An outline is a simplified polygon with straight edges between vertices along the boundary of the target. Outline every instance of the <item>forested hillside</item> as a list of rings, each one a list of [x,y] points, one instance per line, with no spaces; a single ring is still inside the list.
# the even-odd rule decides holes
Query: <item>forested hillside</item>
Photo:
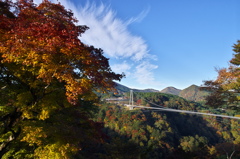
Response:
[[[110,104],[103,104],[94,118],[95,121],[104,123],[104,128],[103,130],[106,135],[105,142],[94,150],[96,150],[91,157],[93,158],[97,156],[101,158],[161,158],[170,158],[174,159],[179,158],[189,159],[196,158],[217,158],[226,157],[232,155],[232,158],[240,158],[240,121],[236,119],[231,119],[208,116],[200,116],[184,114],[180,113],[156,111],[144,109],[135,109],[131,111],[127,109],[123,106]],[[159,93],[135,93],[135,100],[136,102],[145,98],[150,102],[141,102],[141,104],[148,106],[153,102],[163,106],[178,109],[198,110],[203,109],[207,109],[196,103],[192,102],[189,102],[184,99],[176,96]],[[206,111],[204,112],[219,113],[224,113],[219,110]],[[232,115],[237,115],[237,112],[233,111],[228,111],[227,114]]]
[[[205,88],[213,93],[207,98],[207,102],[212,108],[183,98],[175,95],[160,93],[154,89],[134,90],[133,99],[135,105],[145,106],[147,108],[130,110],[121,102],[126,102],[129,95],[129,88],[121,85],[115,85],[115,81],[120,81],[126,75],[116,73],[110,68],[109,59],[104,56],[102,49],[84,44],[79,38],[89,28],[83,25],[79,26],[71,10],[66,10],[63,5],[44,0],[38,5],[31,0],[20,0],[16,2],[9,0],[0,0],[0,140],[0,158],[5,159],[141,159],[199,159],[220,159],[225,158],[240,159],[240,120],[201,115],[201,116],[173,112],[149,110],[148,107],[158,107],[218,114],[240,117],[240,88],[239,70],[240,60],[240,41],[235,45],[236,57],[230,62],[236,66],[220,70],[218,79],[214,81],[206,81]],[[123,97],[121,101],[116,97],[111,104],[104,100],[108,96]]]
[[[182,90],[179,94],[179,96],[191,101],[200,102],[204,102],[206,97],[207,96],[211,93],[205,90],[201,90],[199,86],[193,85],[190,86]]]
[[[159,92],[164,93],[170,94],[177,95],[181,92],[181,90],[174,87],[167,87]]]
[[[108,138],[101,148],[104,150],[102,156],[111,156],[112,158],[121,156],[127,158],[136,158],[136,156],[140,156],[143,158],[191,158],[195,157],[206,158],[224,156],[226,157],[226,152],[229,156],[234,152],[234,157],[236,158],[240,157],[239,154],[239,143],[238,139],[236,139],[239,134],[238,126],[239,122],[232,120],[227,120],[219,121],[215,118],[204,118],[196,116],[156,112],[146,111],[145,112],[140,110],[131,112],[129,111],[125,111],[117,107],[108,107],[102,109],[98,117],[98,121],[104,122],[105,126],[104,130]],[[227,152],[222,151],[227,148]],[[233,142],[236,143],[234,146]]]

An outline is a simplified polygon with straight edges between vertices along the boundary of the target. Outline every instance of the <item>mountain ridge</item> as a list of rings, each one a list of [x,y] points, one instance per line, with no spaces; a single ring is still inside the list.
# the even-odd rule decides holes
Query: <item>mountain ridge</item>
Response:
[[[172,86],[168,87],[167,87],[160,91],[162,93],[171,94],[176,95],[180,95],[178,94],[182,91],[181,90],[176,88]]]
[[[116,82],[115,81],[116,86],[115,87],[119,92],[120,94],[120,92],[123,93],[130,92],[128,91],[133,90],[135,92],[159,92],[159,90],[151,89],[153,88],[144,89],[140,89],[130,88],[121,84],[120,84]]]
[[[182,90],[179,94],[179,96],[191,101],[199,102],[203,102],[205,101],[205,97],[209,95],[210,93],[210,92],[203,90],[201,90],[199,86],[193,84],[193,85],[190,86]]]
[[[203,102],[205,101],[205,97],[210,94],[210,92],[202,90],[200,90],[200,86],[193,84],[186,88],[182,90],[180,89],[174,88],[176,87],[170,86],[165,88],[160,91],[153,89],[150,88],[146,89],[140,89],[130,88],[121,84],[117,83],[116,82],[116,87],[118,94],[123,94],[127,92],[131,92],[129,91],[132,90],[135,92],[158,92],[168,94],[176,95],[180,97],[184,98],[190,101],[199,102]]]

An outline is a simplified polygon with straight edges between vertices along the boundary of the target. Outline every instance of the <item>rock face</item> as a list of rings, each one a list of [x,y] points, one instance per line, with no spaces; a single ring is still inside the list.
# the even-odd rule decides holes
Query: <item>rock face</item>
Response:
[[[168,87],[164,89],[159,92],[163,93],[176,95],[180,95],[178,94],[182,91],[181,90],[174,87]]]
[[[192,85],[182,90],[179,94],[179,96],[184,98],[188,100],[198,102],[205,101],[205,97],[210,94],[209,93],[209,92],[202,90],[200,90],[200,87],[195,85]]]

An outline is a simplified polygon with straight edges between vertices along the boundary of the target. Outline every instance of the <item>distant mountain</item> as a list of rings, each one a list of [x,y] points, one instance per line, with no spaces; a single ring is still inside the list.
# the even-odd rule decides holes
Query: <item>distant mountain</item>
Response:
[[[159,92],[163,93],[170,94],[176,95],[180,95],[178,94],[182,91],[181,90],[174,87],[167,87]]]
[[[144,90],[138,89],[133,89],[126,86],[122,85],[118,83],[117,82],[115,88],[116,88],[119,94],[126,93],[126,92],[130,92],[130,90],[133,90],[135,92],[160,92],[158,90],[152,89],[142,89]]]
[[[127,92],[131,92],[129,91],[132,90],[135,92],[159,92],[168,94],[177,95],[180,97],[184,98],[190,101],[200,102],[204,102],[207,95],[209,95],[209,93],[208,91],[200,90],[200,87],[196,85],[192,85],[182,90],[178,89],[174,87],[167,87],[164,89],[160,91],[153,89],[142,89],[144,90],[137,89],[133,89],[126,86],[122,85],[118,83],[116,83],[117,94],[121,96],[122,95]]]
[[[137,89],[133,89],[133,91],[138,92],[159,92],[159,90],[152,89],[148,88],[150,89],[142,89],[144,90]]]
[[[117,85],[115,87],[119,93],[122,92],[122,93],[129,92],[131,89],[130,88],[125,86],[118,83],[114,83]]]
[[[179,94],[179,96],[184,98],[188,100],[198,102],[205,101],[205,97],[210,94],[209,93],[208,91],[200,90],[200,87],[196,85],[192,85],[182,90]]]

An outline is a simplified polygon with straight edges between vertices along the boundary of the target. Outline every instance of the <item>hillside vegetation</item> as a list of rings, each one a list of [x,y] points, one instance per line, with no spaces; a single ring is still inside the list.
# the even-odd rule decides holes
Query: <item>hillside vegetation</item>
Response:
[[[182,90],[178,89],[174,87],[167,87],[159,92],[164,93],[170,94],[177,95],[186,99],[190,101],[199,102],[203,103],[207,100],[204,99],[211,93],[208,91],[200,89],[201,87],[194,85],[192,85]]]
[[[211,93],[207,92],[209,91],[201,90],[199,86],[193,85],[192,85],[188,87],[187,88],[182,90],[179,94],[179,96],[191,101],[200,102],[206,101],[205,100],[206,96],[207,96]]]
[[[226,158],[232,155],[232,158],[240,158],[240,135],[239,120],[215,117],[211,116],[201,116],[170,112],[165,112],[142,109],[135,109],[131,111],[127,109],[123,106],[110,104],[103,104],[97,114],[95,115],[94,120],[98,122],[102,122],[104,126],[103,130],[106,135],[105,142],[97,147],[91,157],[114,158],[167,158],[171,159],[182,158],[186,159],[199,158]],[[206,108],[197,103],[190,102],[180,97],[172,95],[160,93],[141,93],[134,93],[134,101],[139,104],[149,106],[154,103],[170,108],[181,109],[195,110],[213,113],[224,113],[230,115],[237,115],[237,112],[233,111],[205,110]],[[143,102],[146,98],[148,102]]]
[[[109,59],[105,57],[102,49],[89,45],[84,44],[79,38],[89,28],[85,26],[78,26],[73,14],[70,10],[66,10],[60,3],[56,4],[46,0],[38,5],[31,0],[20,0],[15,3],[10,0],[0,0],[0,94],[0,158],[5,159],[110,159],[146,159],[150,158],[173,159],[217,159],[227,158],[236,159],[240,158],[240,120],[208,116],[199,116],[172,112],[148,110],[148,107],[157,107],[222,114],[239,117],[240,82],[239,75],[240,55],[240,40],[235,47],[236,56],[231,62],[237,66],[219,71],[220,75],[216,81],[206,81],[205,86],[214,93],[207,99],[209,104],[213,104],[214,108],[207,107],[193,101],[201,100],[200,96],[205,96],[193,85],[185,91],[184,98],[175,95],[160,93],[154,89],[134,90],[134,105],[147,106],[143,109],[128,110],[123,104],[129,96],[129,88],[120,85],[114,90],[115,81],[119,81],[126,75],[115,73],[110,69]],[[224,110],[218,108],[225,104]],[[116,98],[105,100],[105,99],[112,96]],[[236,108],[234,111],[229,108]]]
[[[167,87],[159,92],[164,93],[176,95],[180,95],[178,94],[182,91],[181,90],[174,87]]]
[[[136,89],[132,89],[123,85],[116,83],[116,86],[117,94],[121,96],[130,91],[131,90],[133,90],[135,92],[159,92],[169,94],[176,95],[180,97],[182,97],[190,101],[199,102],[203,103],[207,100],[204,99],[211,93],[209,91],[203,90],[199,86],[195,85],[192,85],[182,90],[178,89],[174,87],[167,87],[164,89],[160,91],[159,91],[152,89],[146,89],[142,90]],[[112,94],[113,96],[113,93]]]

